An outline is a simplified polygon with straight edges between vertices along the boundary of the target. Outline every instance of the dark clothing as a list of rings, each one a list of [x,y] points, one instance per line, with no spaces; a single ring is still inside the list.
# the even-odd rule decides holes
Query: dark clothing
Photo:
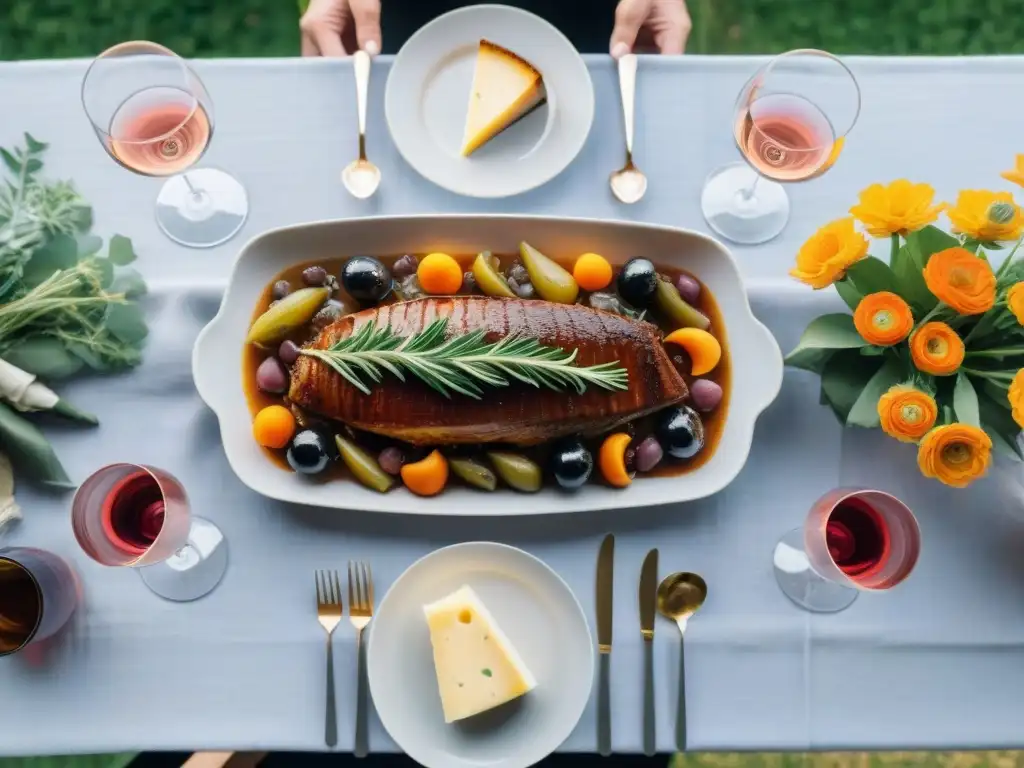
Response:
[[[616,0],[515,0],[507,3],[531,12],[547,20],[565,34],[577,49],[585,53],[607,53],[614,22],[614,10],[617,4]],[[382,18],[383,52],[394,54],[415,31],[433,19],[456,8],[481,3],[465,2],[461,0],[381,0]]]

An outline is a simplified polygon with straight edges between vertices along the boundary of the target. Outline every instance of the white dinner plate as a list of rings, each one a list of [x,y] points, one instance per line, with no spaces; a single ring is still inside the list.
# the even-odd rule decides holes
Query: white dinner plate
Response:
[[[577,725],[589,699],[593,677],[593,642],[584,612],[567,584],[545,563],[521,550],[497,543],[475,542],[441,548],[413,564],[389,589],[372,623],[367,651],[368,678],[373,700],[384,727],[403,751],[426,768],[524,768],[536,763],[559,747]],[[444,597],[466,584],[477,593],[537,679],[537,687],[521,698],[489,712],[449,725],[444,720],[423,606]]]
[[[398,150],[412,167],[435,184],[462,195],[485,198],[505,197],[528,191],[556,177],[576,156],[586,141],[594,116],[594,94],[589,72],[579,53],[562,33],[540,17],[518,9],[496,4],[464,7],[440,16],[416,32],[400,50],[393,63],[387,82],[385,101],[387,123]],[[508,49],[530,62],[543,76],[548,96],[546,104],[535,110],[465,159],[460,152],[479,42],[483,38]]]

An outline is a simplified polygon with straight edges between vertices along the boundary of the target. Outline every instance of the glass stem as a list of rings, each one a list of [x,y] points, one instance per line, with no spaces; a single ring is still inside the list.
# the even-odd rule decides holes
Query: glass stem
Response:
[[[744,201],[749,201],[754,197],[757,185],[761,177],[761,175],[755,172],[754,178],[750,185],[742,190],[741,191],[741,196]]]
[[[181,175],[184,182],[194,199],[198,200],[202,197],[203,191],[192,183],[187,172],[183,172]]]

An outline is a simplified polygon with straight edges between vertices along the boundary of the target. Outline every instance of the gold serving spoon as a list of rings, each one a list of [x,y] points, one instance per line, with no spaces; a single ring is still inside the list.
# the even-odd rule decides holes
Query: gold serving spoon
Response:
[[[647,187],[647,178],[634,164],[632,155],[633,149],[635,93],[637,66],[637,58],[635,54],[627,54],[618,59],[618,70],[626,140],[626,161],[624,167],[610,174],[610,185],[613,193],[622,203],[631,204],[638,202],[645,194]]]
[[[353,57],[356,86],[359,136],[359,157],[342,170],[342,180],[347,190],[358,199],[370,198],[376,191],[381,181],[381,170],[367,159],[365,138],[368,89],[371,62],[369,54],[362,50],[358,50]]]
[[[684,572],[671,573],[660,582],[657,592],[657,604],[659,613],[675,622],[680,630],[680,660],[676,733],[677,749],[681,752],[686,751],[687,741],[685,673],[685,632],[688,620],[703,604],[707,596],[707,586],[703,578],[694,573]]]

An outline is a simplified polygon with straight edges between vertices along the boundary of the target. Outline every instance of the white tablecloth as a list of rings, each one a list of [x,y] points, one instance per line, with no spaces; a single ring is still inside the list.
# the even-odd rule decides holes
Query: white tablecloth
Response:
[[[842,431],[819,401],[814,377],[788,371],[781,395],[759,422],[748,467],[727,490],[705,501],[661,508],[541,518],[455,520],[381,516],[291,507],[254,496],[232,475],[220,446],[216,422],[193,391],[189,360],[194,336],[216,309],[233,255],[247,238],[271,227],[307,220],[375,213],[513,211],[641,220],[705,230],[698,205],[701,182],[718,164],[736,159],[729,124],[735,94],[758,60],[691,56],[681,60],[642,59],[640,67],[636,159],[651,177],[647,198],[634,208],[618,205],[607,190],[607,174],[623,159],[617,83],[610,61],[590,57],[598,114],[585,149],[565,173],[541,189],[503,202],[460,199],[429,184],[405,165],[389,141],[382,110],[387,61],[373,67],[368,150],[384,172],[384,186],[371,202],[353,201],[339,183],[339,172],[355,151],[354,89],[348,64],[328,61],[204,61],[196,64],[215,100],[217,131],[204,163],[227,167],[248,186],[252,216],[238,239],[211,251],[186,251],[163,238],[152,221],[156,181],[132,175],[106,157],[81,110],[79,91],[85,61],[0,64],[0,146],[12,146],[25,130],[51,143],[46,172],[73,179],[95,207],[98,233],[130,235],[153,293],[148,300],[152,333],[144,365],[132,376],[77,381],[64,389],[73,402],[100,415],[101,428],[48,430],[74,480],[109,461],[128,460],[164,466],[185,482],[198,512],[218,522],[230,540],[231,566],[219,590],[195,604],[171,604],[154,597],[131,571],[97,566],[76,549],[68,521],[68,499],[19,490],[27,519],[7,540],[46,546],[71,558],[85,581],[85,602],[71,635],[42,667],[14,657],[0,661],[0,754],[203,748],[322,749],[324,637],[312,614],[312,568],[337,567],[350,557],[371,559],[381,592],[416,558],[444,544],[479,538],[522,546],[551,564],[575,590],[592,619],[594,567],[599,540],[609,530],[617,535],[613,718],[616,751],[640,751],[642,662],[635,598],[639,565],[648,547],[660,547],[662,570],[695,570],[707,577],[711,597],[688,633],[690,744],[693,749],[1018,747],[1024,672],[1024,528],[1021,503],[994,479],[958,492],[919,477],[912,451],[874,432]],[[833,294],[805,291],[784,277],[796,248],[819,224],[843,214],[866,184],[902,177],[931,182],[946,199],[960,188],[1007,187],[998,175],[1024,147],[1019,99],[1024,59],[850,59],[864,93],[863,112],[838,165],[823,178],[790,188],[794,217],[781,237],[761,247],[736,249],[757,312],[789,350],[809,318],[839,305]],[[830,486],[860,482],[894,491],[917,512],[923,528],[924,550],[914,577],[890,594],[863,596],[842,615],[815,616],[798,611],[778,590],[771,571],[771,549],[782,532],[801,523],[809,504]],[[656,637],[659,748],[671,751],[678,660],[675,627],[661,622]],[[351,750],[354,713],[355,638],[344,624],[336,640],[341,748]],[[595,751],[595,712],[593,702],[563,749]],[[374,718],[370,741],[377,752],[396,748]]]

